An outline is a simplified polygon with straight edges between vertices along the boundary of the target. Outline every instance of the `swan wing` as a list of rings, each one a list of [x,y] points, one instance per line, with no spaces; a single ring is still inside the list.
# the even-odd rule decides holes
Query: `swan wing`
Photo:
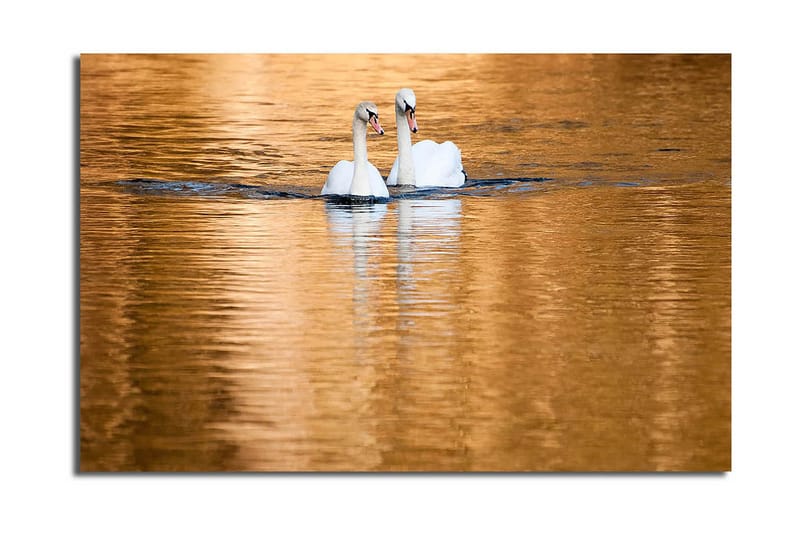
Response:
[[[389,193],[386,184],[377,168],[370,163],[368,166],[369,172],[369,178],[370,188],[373,196],[378,197],[389,197]]]
[[[322,195],[349,195],[354,171],[354,165],[352,161],[341,160],[330,171],[321,192]]]
[[[413,145],[412,152],[415,168],[415,179],[417,187],[460,187],[464,182],[463,166],[461,160],[461,153],[457,146],[449,140],[440,144],[430,140],[425,140]]]

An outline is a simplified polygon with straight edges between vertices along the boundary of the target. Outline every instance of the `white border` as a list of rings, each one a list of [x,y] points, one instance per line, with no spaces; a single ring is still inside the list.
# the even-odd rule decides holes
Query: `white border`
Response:
[[[461,2],[286,2],[279,5],[233,1],[168,3],[147,0],[116,7],[106,1],[3,6],[3,43],[3,235],[4,325],[2,386],[4,523],[18,526],[7,530],[156,531],[234,531],[242,529],[382,531],[540,529],[546,531],[655,531],[784,530],[797,520],[788,485],[796,481],[797,344],[791,334],[797,322],[797,163],[791,158],[797,139],[795,17],[779,2],[761,2],[752,11],[721,2],[673,1],[646,8],[643,2],[549,2],[545,5],[501,0],[476,8]],[[485,476],[75,476],[73,472],[74,316],[74,144],[72,58],[82,52],[135,52],[139,51],[228,52],[611,52],[616,51],[733,52],[734,314],[734,473],[722,476]]]

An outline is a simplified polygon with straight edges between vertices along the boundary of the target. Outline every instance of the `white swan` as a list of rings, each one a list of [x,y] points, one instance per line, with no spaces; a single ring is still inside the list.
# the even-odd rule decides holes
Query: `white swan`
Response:
[[[464,184],[466,174],[463,170],[460,150],[450,140],[440,144],[430,140],[421,141],[412,146],[410,133],[418,131],[415,117],[416,99],[413,90],[404,87],[396,93],[395,106],[397,129],[398,155],[386,181],[387,185],[414,185],[418,187],[459,187]]]
[[[354,155],[354,161],[339,161],[330,171],[321,192],[322,195],[345,195],[388,198],[389,194],[387,187],[377,168],[368,161],[366,136],[368,123],[378,134],[383,135],[384,131],[379,123],[377,106],[371,102],[361,102],[356,107],[352,124]]]

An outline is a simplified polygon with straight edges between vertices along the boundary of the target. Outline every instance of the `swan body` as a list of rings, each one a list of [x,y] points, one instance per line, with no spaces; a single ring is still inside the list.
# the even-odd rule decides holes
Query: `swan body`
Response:
[[[366,137],[368,123],[378,134],[383,135],[385,131],[381,128],[378,118],[377,106],[371,102],[360,102],[356,108],[352,122],[354,157],[353,161],[340,160],[330,171],[321,192],[322,195],[347,195],[363,197],[371,197],[388,198],[389,194],[386,185],[377,168],[368,161]]]
[[[341,160],[333,167],[329,173],[325,184],[321,192],[322,195],[350,195],[353,182],[355,165],[353,161]],[[367,161],[367,166],[368,180],[370,191],[377,191],[377,194],[365,194],[361,196],[373,196],[388,197],[389,193],[385,183],[377,168]]]
[[[442,143],[437,143],[431,140],[423,140],[413,145],[411,152],[414,169],[414,180],[413,184],[417,187],[459,187],[464,184],[465,180],[461,158],[461,153],[457,146],[451,141],[446,141]],[[394,163],[386,183],[393,186],[398,184],[399,156]]]
[[[460,150],[453,142],[447,141],[440,144],[430,140],[421,141],[412,146],[411,139],[411,132],[417,133],[417,125],[415,117],[416,97],[411,89],[404,88],[397,92],[395,103],[398,145],[398,155],[393,165],[386,182],[389,185],[413,185],[417,187],[459,187],[464,184],[466,174],[463,169]]]

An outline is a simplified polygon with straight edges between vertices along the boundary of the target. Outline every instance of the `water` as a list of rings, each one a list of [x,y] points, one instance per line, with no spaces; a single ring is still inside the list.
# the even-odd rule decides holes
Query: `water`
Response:
[[[87,471],[705,471],[730,469],[731,228],[730,56],[436,55],[201,56],[85,55],[81,57],[80,352],[80,469]],[[358,100],[376,101],[387,136],[368,136],[369,159],[386,175],[396,154],[393,95],[403,85],[416,89],[419,139],[452,140],[460,147],[470,180],[465,188],[398,194],[387,204],[343,206],[317,196],[329,169],[340,159],[352,159],[350,121]]]

